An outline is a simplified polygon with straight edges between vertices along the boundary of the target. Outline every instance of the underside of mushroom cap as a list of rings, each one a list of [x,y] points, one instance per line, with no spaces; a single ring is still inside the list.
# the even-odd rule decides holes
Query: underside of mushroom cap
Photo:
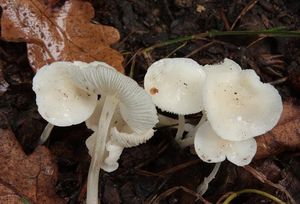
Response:
[[[71,70],[75,67],[72,63],[68,62],[55,62],[50,65],[46,65],[38,71],[33,79],[33,89],[36,94],[36,101],[38,108],[38,110],[42,117],[50,123],[56,126],[68,126],[81,123],[87,119],[93,112],[95,108],[97,101],[97,95],[89,93],[79,88],[71,79],[69,74],[69,70]]]
[[[95,132],[96,132],[98,127],[99,123],[100,116],[103,108],[103,101],[98,100],[96,107],[94,110],[94,111],[90,117],[85,121],[85,123],[87,127]]]
[[[138,134],[133,132],[129,133],[121,131],[120,131],[115,127],[114,126],[111,130],[111,140],[115,143],[119,144],[122,146],[129,148],[129,147],[133,147],[146,142],[148,140],[154,135],[154,131],[153,129],[149,129],[148,131],[143,134]]]
[[[146,91],[148,92],[156,106],[158,106],[161,110],[173,113],[182,115],[191,114],[199,112],[203,109],[202,100],[202,95],[201,88],[205,80],[205,73],[200,65],[195,61],[191,59],[187,58],[166,58],[158,61],[152,64],[148,69],[144,79],[144,86]]]
[[[212,127],[218,135],[224,139],[234,141],[239,141],[251,138],[265,133],[273,128],[277,123],[280,117],[282,110],[282,100],[277,90],[272,86],[268,84],[262,83],[256,73],[252,70],[243,70],[236,68],[228,69],[228,66],[222,67],[219,63],[216,67],[210,65],[206,67],[207,79],[203,89],[203,99],[204,107],[207,113],[208,120],[210,121]],[[228,64],[228,58],[225,62]]]
[[[209,123],[210,122],[204,122],[198,129],[196,133],[194,142],[195,150],[197,154],[203,161],[211,163],[215,163],[219,162],[224,161],[226,157],[230,161],[235,164],[239,166],[243,166],[249,164],[256,153],[257,147],[255,139],[253,138],[241,141],[231,141],[225,140],[218,136],[213,130]]]
[[[110,127],[110,133],[109,139],[114,143],[127,148],[129,147],[133,147],[146,142],[148,140],[154,135],[154,131],[153,129],[149,129],[149,130],[142,134],[138,134],[133,131],[123,119],[119,108],[117,108],[112,119]],[[99,101],[98,104],[94,112],[91,116],[86,122],[87,127],[95,131],[97,130],[98,122],[100,117],[103,104],[102,105]]]
[[[155,107],[149,95],[132,79],[118,72],[110,66],[104,63],[93,63],[92,66],[79,66],[76,70],[71,73],[73,79],[77,84],[79,86],[85,90],[91,93],[95,93],[105,98],[107,95],[114,96],[119,100],[119,107],[122,117],[124,120],[132,130],[139,134],[143,133],[153,128],[158,121]]]

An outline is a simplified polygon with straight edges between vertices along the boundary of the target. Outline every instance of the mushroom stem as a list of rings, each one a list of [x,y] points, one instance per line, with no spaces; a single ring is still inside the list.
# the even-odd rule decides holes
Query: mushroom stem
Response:
[[[184,131],[185,121],[184,115],[178,115],[178,127],[175,139],[176,141],[180,141],[182,139]]]
[[[177,141],[181,148],[184,148],[188,146],[192,146],[194,144],[194,140],[197,129],[205,122],[207,117],[206,116],[204,112],[203,115],[201,119],[197,125],[190,131],[189,131],[184,139],[181,139]]]
[[[106,148],[105,149],[108,137],[110,123],[114,114],[116,108],[119,100],[114,96],[109,95],[105,97],[101,97],[100,101],[101,100],[104,100],[104,103],[99,121],[98,128],[96,132],[96,139],[93,150],[92,155],[92,159],[90,165],[88,176],[87,189],[87,204],[97,204],[101,202],[98,202],[98,188],[99,174],[101,166],[104,160],[104,156]]]
[[[194,137],[189,137],[182,139],[178,141],[179,146],[182,148],[189,147],[187,146],[192,146],[194,143]]]
[[[49,137],[53,128],[54,128],[54,125],[50,123],[48,123],[44,129],[42,133],[38,144],[40,145],[44,144]]]
[[[197,194],[198,192],[201,196],[204,195],[208,188],[209,184],[215,177],[218,172],[219,168],[220,168],[221,162],[217,163],[216,163],[212,171],[209,176],[204,178],[204,180],[197,188]]]

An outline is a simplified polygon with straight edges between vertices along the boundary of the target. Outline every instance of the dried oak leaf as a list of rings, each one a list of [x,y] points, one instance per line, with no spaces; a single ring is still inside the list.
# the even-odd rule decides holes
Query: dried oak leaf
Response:
[[[59,2],[62,0],[43,0],[46,5],[54,6]]]
[[[11,130],[7,129],[0,129],[0,203],[22,203],[21,199],[27,199],[30,203],[57,204],[62,204],[67,202],[57,196],[55,192],[55,187],[57,176],[57,169],[48,149],[42,146],[38,147],[34,153],[28,156],[23,151],[21,146],[20,146]]]
[[[3,10],[1,21],[1,34],[4,39],[8,41],[23,42],[27,42],[28,58],[33,69],[36,71],[44,65],[56,61],[72,61],[76,60],[88,62],[97,60],[105,62],[115,67],[122,72],[124,71],[122,66],[123,56],[118,52],[110,47],[110,45],[117,42],[120,38],[118,30],[110,26],[106,26],[98,24],[90,23],[95,13],[91,3],[80,0],[73,0],[65,1],[64,5],[59,8],[53,8],[49,5],[47,6],[43,0],[0,0],[0,5]]]
[[[256,139],[258,147],[255,157],[257,159],[263,158],[283,152],[283,151],[300,149],[300,105],[295,103],[296,102],[292,100],[288,100],[290,101],[285,102],[283,106],[283,112],[280,119],[278,124],[272,130],[261,136]]]

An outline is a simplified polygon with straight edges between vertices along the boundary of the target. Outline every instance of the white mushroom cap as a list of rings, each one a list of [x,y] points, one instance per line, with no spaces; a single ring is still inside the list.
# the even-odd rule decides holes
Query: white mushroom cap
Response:
[[[100,100],[100,101],[98,100],[96,107],[94,110],[94,111],[90,117],[85,121],[85,123],[87,127],[95,132],[96,132],[98,127],[99,123],[100,116],[103,108],[103,104],[102,102],[104,101]]]
[[[161,110],[182,115],[191,114],[199,112],[203,109],[202,100],[202,95],[201,88],[205,80],[205,73],[202,68],[203,67],[193,60],[188,58],[166,58],[158,61],[152,64],[148,69],[144,79],[144,85],[145,89],[151,96],[153,101]]]
[[[146,142],[154,135],[154,131],[153,129],[149,129],[149,130],[142,134],[138,134],[133,131],[123,119],[119,109],[116,109],[115,113],[112,120],[110,127],[110,135],[109,137],[112,142],[112,143],[117,144],[124,147],[132,147]],[[89,119],[86,120],[86,124],[88,128],[93,129],[91,130],[96,131],[101,113],[102,107],[104,105],[99,102],[94,112]]]
[[[206,84],[203,87],[203,97],[204,109],[206,110],[208,119],[209,120],[214,131],[221,137],[226,140],[239,141],[251,138],[265,133],[273,128],[279,120],[283,108],[281,98],[277,90],[272,85],[268,84],[262,83],[256,73],[252,70],[243,70],[233,61],[229,59],[225,59],[223,63],[216,65],[208,65],[204,66],[207,76]]]
[[[257,149],[257,145],[255,139],[253,138],[241,141],[231,141],[225,140],[218,136],[213,130],[208,122],[204,122],[198,129],[196,133],[194,142],[195,150],[197,154],[203,161],[211,163],[215,163],[223,161],[227,158],[231,162],[239,166],[243,166],[250,163],[255,154]]]
[[[38,71],[33,79],[33,89],[36,94],[36,102],[38,106],[38,110],[42,117],[50,123],[56,126],[67,126],[71,125],[78,124],[86,120],[93,112],[95,108],[97,100],[97,95],[89,93],[79,88],[72,80],[69,74],[68,70],[74,68],[75,65],[69,62],[55,62],[50,65],[46,65]]]
[[[79,86],[89,92],[98,94],[102,97],[109,95],[115,96],[119,101],[119,107],[121,115],[124,120],[133,131],[139,134],[142,134],[150,129],[152,129],[158,121],[157,114],[155,107],[152,101],[150,96],[132,79],[118,72],[110,66],[104,63],[93,64],[93,66],[87,67],[78,67],[70,73],[73,79],[77,84]]]

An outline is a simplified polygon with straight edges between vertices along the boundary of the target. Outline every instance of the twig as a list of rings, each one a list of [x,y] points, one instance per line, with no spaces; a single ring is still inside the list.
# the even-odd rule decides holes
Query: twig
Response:
[[[220,10],[219,8],[219,13],[222,20],[224,24],[225,28],[227,31],[231,29],[230,28],[228,20],[224,13],[223,8],[221,8]]]
[[[238,16],[235,20],[231,27],[230,26],[230,30],[234,30],[233,29],[238,21],[249,11],[253,8],[258,1],[259,0],[252,0],[250,3],[245,6],[245,7]]]
[[[200,159],[196,159],[196,160],[189,161],[182,164],[180,164],[171,168],[161,171],[158,173],[156,173],[162,176],[166,176],[165,175],[174,173],[181,170],[193,165],[200,163],[201,161]]]
[[[134,77],[135,68],[136,56],[135,54],[132,58],[132,61],[130,69],[129,77],[132,78]]]
[[[233,192],[223,203],[224,204],[230,204],[231,201],[235,198],[242,194],[249,193],[254,193],[262,196],[268,198],[276,203],[281,204],[285,204],[287,203],[274,196],[266,192],[255,189],[245,189],[237,192]]]
[[[269,82],[269,84],[273,85],[277,85],[283,83],[287,81],[288,77],[285,77],[278,79],[274,81]]]
[[[164,0],[164,5],[167,12],[167,13],[172,21],[174,21],[174,15],[173,17],[172,13],[169,8],[168,1],[166,0]]]
[[[223,204],[223,201],[229,196],[235,192],[228,192],[226,193],[220,197],[216,203],[217,204]]]
[[[197,200],[201,200],[202,202],[206,204],[210,204],[210,202],[206,200],[201,196],[195,192],[183,186],[176,186],[174,187],[169,189],[162,193],[158,196],[157,196],[155,200],[152,200],[154,201],[150,203],[153,204],[159,204],[161,200],[169,196],[175,192],[179,190],[181,190],[195,197],[196,197],[195,201]]]
[[[259,37],[259,38],[250,43],[247,47],[248,48],[252,47],[254,45],[262,40],[266,38],[267,37]]]
[[[194,50],[185,56],[186,57],[190,57],[195,54],[204,49],[210,46],[216,42],[212,41]]]
[[[166,58],[170,57],[171,56],[179,50],[187,45],[187,42],[182,43],[180,46],[179,46],[176,48],[165,57]]]
[[[293,198],[290,194],[282,185],[273,183],[272,181],[268,180],[266,176],[262,173],[258,171],[254,168],[248,165],[243,167],[245,168],[244,169],[250,173],[256,178],[263,183],[265,183],[279,190],[285,194],[288,198],[292,204],[296,204],[295,200]]]

